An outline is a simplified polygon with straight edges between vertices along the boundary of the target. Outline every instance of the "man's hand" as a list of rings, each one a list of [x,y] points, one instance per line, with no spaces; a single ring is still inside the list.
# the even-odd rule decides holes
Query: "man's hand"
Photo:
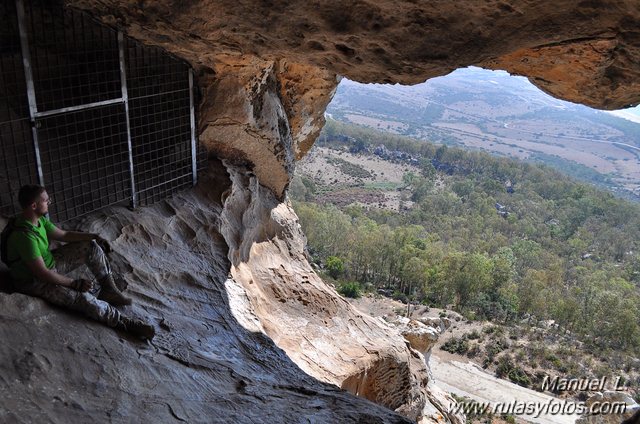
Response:
[[[79,292],[85,292],[89,291],[92,287],[92,282],[88,280],[80,278],[79,279],[73,280],[73,281],[70,287],[75,290]]]
[[[94,239],[96,242],[102,249],[106,254],[110,253],[112,250],[110,245],[108,241],[100,236],[96,234],[94,234]]]

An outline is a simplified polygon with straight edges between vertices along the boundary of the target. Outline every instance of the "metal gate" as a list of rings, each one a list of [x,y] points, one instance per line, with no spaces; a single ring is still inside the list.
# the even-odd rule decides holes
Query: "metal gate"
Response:
[[[49,211],[57,221],[65,221],[109,205],[126,202],[134,206],[151,203],[196,183],[198,167],[203,164],[204,153],[196,142],[192,71],[187,64],[157,48],[146,47],[78,11],[64,8],[61,1],[41,0],[18,0],[1,2],[0,15],[5,20],[0,29],[0,94],[0,160],[4,169],[0,170],[0,214],[7,215],[18,212],[14,201],[20,185],[37,182],[45,186],[54,201]]]

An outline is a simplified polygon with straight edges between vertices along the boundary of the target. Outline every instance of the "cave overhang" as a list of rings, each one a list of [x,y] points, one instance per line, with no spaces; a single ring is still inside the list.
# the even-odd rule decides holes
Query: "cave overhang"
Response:
[[[572,1],[480,0],[440,2],[416,1],[400,3],[371,0],[346,3],[336,0],[318,2],[294,1],[238,1],[212,0],[186,3],[164,0],[149,2],[131,2],[123,0],[65,0],[66,5],[87,10],[106,23],[149,45],[160,46],[191,63],[196,71],[198,84],[203,93],[200,111],[199,133],[202,141],[216,155],[251,166],[261,182],[282,198],[295,166],[295,161],[306,153],[315,140],[324,122],[323,113],[337,87],[338,75],[360,82],[415,84],[471,65],[503,70],[528,77],[534,84],[555,97],[603,109],[620,109],[640,103],[640,11],[635,0]]]

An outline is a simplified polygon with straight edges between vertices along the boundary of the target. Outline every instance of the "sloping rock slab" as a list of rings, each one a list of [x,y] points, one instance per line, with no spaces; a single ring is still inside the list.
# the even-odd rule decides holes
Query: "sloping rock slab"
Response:
[[[49,305],[40,300],[18,294],[0,294],[0,422],[22,423],[43,422],[123,422],[290,423],[307,422],[330,423],[396,423],[411,422],[399,415],[329,384],[320,382],[301,371],[264,333],[252,329],[252,315],[246,311],[243,290],[228,278],[227,245],[216,229],[221,187],[206,193],[194,189],[155,206],[132,211],[119,207],[90,217],[79,226],[89,231],[97,231],[112,241],[114,266],[125,278],[135,305],[123,309],[129,313],[144,317],[154,323],[158,334],[151,343],[144,343],[72,313]]]

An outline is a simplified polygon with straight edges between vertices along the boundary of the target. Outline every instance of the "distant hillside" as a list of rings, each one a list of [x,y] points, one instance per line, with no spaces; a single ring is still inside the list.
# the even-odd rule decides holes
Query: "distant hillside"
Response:
[[[640,124],[605,112],[558,100],[547,95],[531,84],[525,78],[509,76],[506,72],[496,72],[473,68],[457,70],[448,76],[433,79],[423,84],[409,87],[373,84],[365,85],[346,80],[341,83],[327,113],[334,119],[433,142],[464,146],[497,154],[546,163],[582,180],[603,186],[613,191],[640,194]],[[637,113],[632,109],[627,115]]]
[[[319,142],[299,165],[289,191],[308,242],[308,252],[325,279],[334,283],[343,295],[354,297],[365,291],[455,311],[470,320],[487,320],[505,327],[495,334],[476,332],[451,341],[446,350],[475,357],[498,374],[530,388],[539,387],[544,373],[565,376],[621,375],[630,381],[630,387],[639,388],[640,304],[640,205],[618,198],[610,193],[573,180],[547,167],[425,142],[330,120]]]

